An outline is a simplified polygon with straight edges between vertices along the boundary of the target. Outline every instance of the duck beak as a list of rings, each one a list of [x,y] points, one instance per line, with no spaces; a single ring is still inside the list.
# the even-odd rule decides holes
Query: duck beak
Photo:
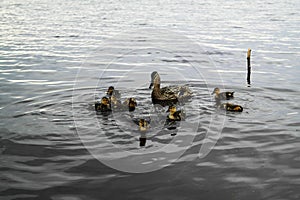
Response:
[[[149,89],[151,89],[153,85],[152,81],[149,87]]]
[[[216,92],[214,91],[210,94],[212,95]]]

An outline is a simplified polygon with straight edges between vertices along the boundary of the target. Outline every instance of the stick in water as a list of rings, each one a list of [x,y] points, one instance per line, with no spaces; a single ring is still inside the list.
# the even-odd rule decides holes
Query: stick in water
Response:
[[[248,49],[247,56],[247,82],[250,86],[250,80],[251,70],[250,59],[251,53],[251,49]]]

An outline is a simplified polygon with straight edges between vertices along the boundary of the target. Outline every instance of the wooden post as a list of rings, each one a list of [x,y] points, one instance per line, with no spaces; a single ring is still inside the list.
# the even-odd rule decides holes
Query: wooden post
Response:
[[[250,86],[251,82],[250,80],[251,70],[250,59],[251,53],[251,49],[248,49],[247,56],[247,82]]]

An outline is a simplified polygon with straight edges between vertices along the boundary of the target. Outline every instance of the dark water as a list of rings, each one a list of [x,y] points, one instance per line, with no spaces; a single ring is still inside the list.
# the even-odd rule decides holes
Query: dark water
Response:
[[[300,121],[299,56],[300,40],[299,1],[210,1],[206,2],[188,1],[85,1],[75,0],[59,1],[55,0],[21,1],[0,1],[0,72],[0,131],[0,195],[2,199],[155,199],[299,199],[300,173]],[[151,103],[149,85],[150,73],[155,70],[159,71],[162,79],[162,85],[189,85],[195,94],[192,99],[179,108],[186,110],[186,118],[176,130],[176,135],[172,136],[170,131],[163,128],[160,117],[166,115],[164,109],[155,110]],[[96,115],[93,106],[94,101],[103,96],[109,85],[114,85],[122,94],[122,99],[133,96],[138,100],[138,106],[134,116],[151,118],[151,127],[147,135],[146,147],[139,148],[139,133],[128,112],[114,112],[108,116]],[[244,113],[225,113],[216,109],[211,93],[214,87],[235,91],[235,99],[230,101],[244,106]],[[246,84],[246,53],[248,48],[252,48],[252,83],[249,88]]]

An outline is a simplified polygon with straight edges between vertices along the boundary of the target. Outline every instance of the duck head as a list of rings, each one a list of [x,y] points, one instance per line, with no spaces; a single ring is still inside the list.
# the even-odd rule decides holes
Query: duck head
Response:
[[[175,105],[171,105],[170,107],[169,105],[168,112],[171,114],[169,115],[173,115],[177,110]]]
[[[219,88],[215,88],[213,92],[212,91],[211,96],[213,94],[217,94],[217,96],[220,92],[220,89]]]
[[[103,97],[101,100],[101,104],[107,106],[109,105],[109,99],[107,97]]]
[[[156,85],[160,85],[160,77],[157,71],[155,71],[151,73],[151,82],[149,88],[150,90],[154,84],[154,87]]]
[[[114,92],[114,87],[112,86],[110,86],[107,91],[107,93],[106,91],[107,95],[112,96]]]

